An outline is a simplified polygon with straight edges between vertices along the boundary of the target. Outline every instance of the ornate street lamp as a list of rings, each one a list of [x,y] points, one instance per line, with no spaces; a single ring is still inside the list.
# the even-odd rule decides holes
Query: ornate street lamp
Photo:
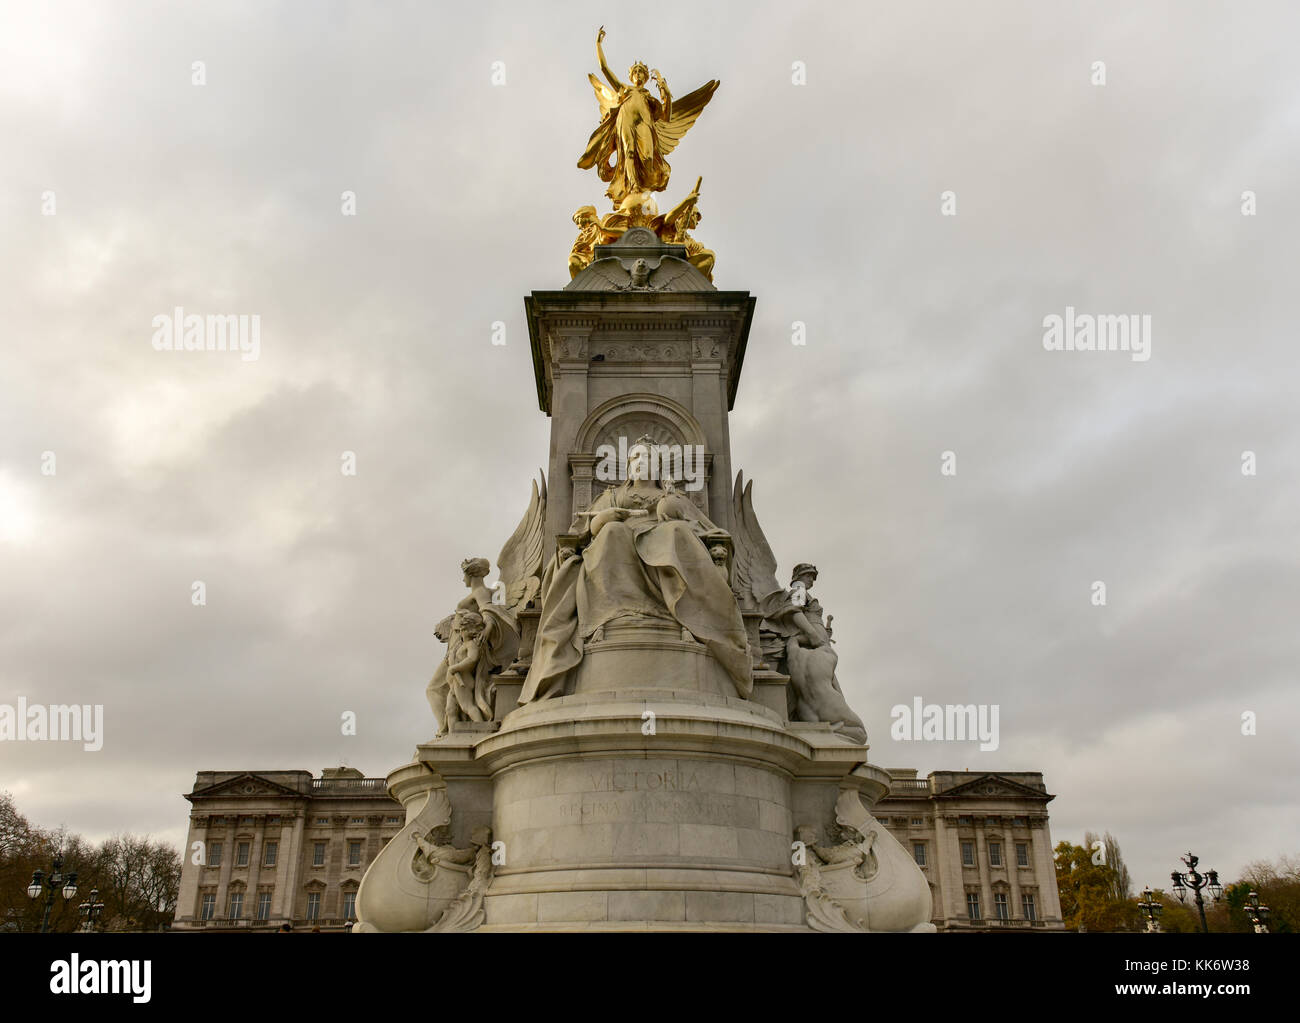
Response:
[[[1188,868],[1187,872],[1173,871],[1171,875],[1174,892],[1181,902],[1185,901],[1187,891],[1193,892],[1195,903],[1199,911],[1202,933],[1209,933],[1201,890],[1208,888],[1214,901],[1217,902],[1221,899],[1223,890],[1218,880],[1217,870],[1209,870],[1204,876],[1195,870],[1200,859],[1190,852],[1180,859]]]
[[[48,932],[51,913],[56,894],[60,891],[65,902],[70,901],[77,893],[77,875],[75,871],[65,876],[61,873],[63,863],[61,854],[56,854],[52,862],[52,869],[48,876],[38,869],[34,871],[32,880],[27,889],[28,897],[34,901],[39,898],[43,888],[47,893],[40,933]]]
[[[84,921],[82,929],[86,932],[93,932],[105,906],[99,899],[99,893],[97,888],[92,888],[88,901],[81,903],[79,909]]]
[[[1244,908],[1253,925],[1255,933],[1269,933],[1267,923],[1271,912],[1268,906],[1260,904],[1257,892],[1251,890]]]
[[[1142,893],[1143,900],[1136,904],[1146,919],[1146,932],[1151,933],[1160,932],[1159,918],[1163,909],[1163,904],[1156,898],[1149,886]]]

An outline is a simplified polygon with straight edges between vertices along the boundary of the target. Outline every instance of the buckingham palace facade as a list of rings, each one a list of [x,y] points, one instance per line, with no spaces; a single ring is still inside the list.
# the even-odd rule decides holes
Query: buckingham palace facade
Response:
[[[186,798],[192,805],[174,931],[275,931],[287,922],[296,930],[346,931],[354,919],[356,894],[368,864],[405,823],[404,808],[387,794],[385,778],[368,778],[355,768],[327,768],[318,779],[307,771],[200,771]],[[1063,930],[1047,811],[1050,796],[1038,772],[934,772],[921,779],[913,769],[891,769],[892,791],[875,806],[874,815],[912,855],[931,884],[934,922],[940,931]]]

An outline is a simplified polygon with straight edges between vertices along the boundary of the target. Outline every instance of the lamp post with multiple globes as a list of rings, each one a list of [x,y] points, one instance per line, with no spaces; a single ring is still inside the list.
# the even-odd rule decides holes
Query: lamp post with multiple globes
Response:
[[[39,869],[35,870],[27,890],[28,897],[34,901],[41,896],[42,891],[46,891],[46,897],[40,933],[48,932],[51,913],[55,898],[60,891],[65,903],[74,898],[77,893],[77,875],[75,871],[65,876],[62,872],[63,862],[61,854],[56,854],[52,862],[52,868],[48,876]]]
[[[1149,886],[1142,892],[1142,900],[1137,904],[1139,909],[1146,919],[1146,932],[1151,933],[1160,932],[1159,918],[1163,909],[1163,905],[1156,897]]]
[[[1171,875],[1174,892],[1181,902],[1185,901],[1188,890],[1194,893],[1194,900],[1199,912],[1202,933],[1209,933],[1202,894],[1202,890],[1208,888],[1214,901],[1217,902],[1221,899],[1223,890],[1218,880],[1217,870],[1209,870],[1203,876],[1195,869],[1200,859],[1190,852],[1180,859],[1189,869],[1185,872],[1173,871]]]
[[[1260,904],[1258,893],[1251,890],[1244,908],[1253,926],[1255,933],[1269,933],[1267,923],[1271,912],[1268,906]]]

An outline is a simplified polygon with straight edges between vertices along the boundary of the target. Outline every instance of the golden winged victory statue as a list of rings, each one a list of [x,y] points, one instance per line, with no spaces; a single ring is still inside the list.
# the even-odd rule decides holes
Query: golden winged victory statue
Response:
[[[597,36],[597,57],[608,86],[593,74],[589,75],[600,107],[601,119],[577,165],[581,169],[596,167],[600,179],[609,183],[606,193],[617,210],[628,211],[648,201],[651,193],[666,189],[671,169],[665,157],[673,151],[706,106],[720,83],[714,79],[679,99],[673,98],[660,72],[637,60],[628,71],[630,84],[621,83],[609,68],[601,45],[606,33],[602,26]],[[653,97],[645,83],[653,77],[660,97]]]

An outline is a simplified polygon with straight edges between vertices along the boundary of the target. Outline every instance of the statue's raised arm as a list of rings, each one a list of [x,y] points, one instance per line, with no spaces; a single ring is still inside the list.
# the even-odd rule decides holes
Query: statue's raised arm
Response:
[[[598,33],[596,45],[599,68],[615,92],[621,92],[625,86],[619,81],[610,68],[603,52],[602,42],[606,34],[602,25]]]

